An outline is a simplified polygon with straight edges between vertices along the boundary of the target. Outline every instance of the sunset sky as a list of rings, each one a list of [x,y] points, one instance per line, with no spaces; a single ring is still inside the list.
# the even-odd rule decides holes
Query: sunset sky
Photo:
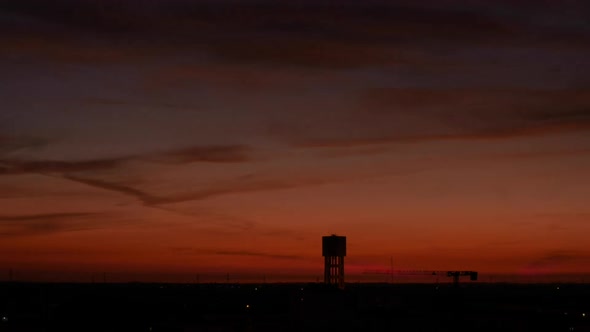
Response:
[[[442,269],[477,270],[482,275],[590,274],[590,1],[367,0],[243,1],[134,0],[3,0],[0,5],[0,280],[7,280],[9,268],[21,280],[86,281],[105,272],[117,280],[188,281],[198,274],[222,280],[227,272],[238,279],[265,275],[274,280],[315,279],[322,274],[321,236],[335,234],[348,236],[347,274],[358,275],[367,269],[388,269],[392,258],[396,269]]]

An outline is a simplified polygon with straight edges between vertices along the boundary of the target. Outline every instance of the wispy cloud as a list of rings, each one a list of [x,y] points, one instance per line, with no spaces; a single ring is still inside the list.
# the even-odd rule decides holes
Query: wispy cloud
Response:
[[[293,146],[304,148],[350,148],[374,145],[397,144],[409,144],[430,142],[437,141],[476,141],[503,140],[527,137],[541,136],[564,133],[590,130],[590,123],[574,123],[570,124],[559,124],[543,125],[531,127],[491,130],[470,134],[419,135],[402,137],[398,136],[389,136],[360,138],[348,139],[344,138],[338,139],[326,139],[318,140],[310,139],[299,142],[293,143]],[[587,153],[586,149],[580,149],[573,153]],[[381,152],[377,150],[374,152]]]
[[[64,232],[78,231],[96,229],[110,226],[110,223],[105,223],[104,220],[99,220],[106,215],[102,213],[96,213],[79,212],[75,213],[54,213],[40,214],[18,215],[0,215],[0,237],[15,237],[20,236],[43,235]]]
[[[360,110],[349,114],[359,125],[349,123],[350,130],[344,132],[340,123],[325,123],[321,126],[305,131],[295,128],[283,136],[298,147],[349,147],[401,143],[419,143],[433,141],[472,140],[500,140],[586,131],[590,130],[590,93],[585,90],[489,89],[389,88],[387,89],[370,89],[360,100]]]
[[[112,98],[92,97],[87,97],[74,101],[74,103],[78,102],[84,105],[90,105],[103,107],[120,106],[134,106],[156,108],[179,110],[187,110],[189,109],[194,110],[201,109],[198,105],[187,103],[187,104],[172,102],[153,100],[129,100]],[[166,84],[170,85],[170,81],[166,82],[167,81],[162,82],[162,76],[156,77],[149,77],[160,82],[150,82],[154,85],[159,84]]]
[[[184,216],[190,217],[193,219],[203,220],[202,225],[212,224],[216,226],[221,226],[224,230],[222,231],[218,228],[209,228],[201,230],[214,234],[229,234],[228,231],[237,231],[235,232],[252,231],[259,232],[257,221],[231,215],[226,213],[199,208],[197,210],[191,209],[188,211],[184,209],[164,206],[151,206],[161,210]]]
[[[217,250],[201,248],[185,247],[172,247],[171,250],[178,253],[192,255],[204,254],[208,255],[231,256],[238,256],[257,257],[274,259],[289,260],[297,260],[305,258],[299,255],[279,254],[273,254],[265,252],[258,251],[238,250]]]
[[[15,174],[37,173],[42,174],[48,173],[53,174],[68,174],[99,170],[103,170],[114,169],[123,166],[125,163],[136,160],[141,160],[153,162],[181,164],[197,162],[226,163],[235,163],[246,162],[252,160],[249,154],[253,151],[249,147],[240,145],[216,145],[214,146],[196,146],[160,152],[156,152],[142,155],[86,160],[76,160],[72,161],[58,160],[28,160],[9,158],[0,158],[0,175]]]
[[[216,255],[231,256],[248,256],[263,257],[277,259],[291,259],[289,260],[298,259],[302,259],[303,257],[295,255],[291,255],[271,254],[263,252],[243,251],[219,251],[215,252]]]
[[[527,152],[509,153],[505,153],[494,155],[495,158],[524,159],[544,158],[551,157],[562,157],[573,156],[590,155],[590,149],[565,149],[567,150],[551,151]]]
[[[576,264],[586,264],[590,263],[590,253],[577,251],[558,250],[549,252],[528,264],[527,269],[531,270],[540,271],[550,271],[553,269],[557,269],[562,268],[569,265]]]
[[[87,178],[78,176],[68,175],[62,175],[64,179],[72,181],[101,189],[112,191],[131,196],[136,198],[143,202],[147,205],[153,204],[159,200],[158,198],[140,190],[121,184],[115,182],[111,182],[98,179]]]
[[[12,153],[25,149],[34,149],[43,147],[49,144],[49,140],[41,138],[29,137],[19,137],[4,135],[0,135],[0,156],[5,154]]]
[[[251,161],[251,155],[252,149],[247,146],[239,145],[227,145],[223,146],[197,146],[165,152],[151,156],[144,157],[145,159],[153,161],[173,163],[211,162],[220,163],[235,163]]]
[[[263,177],[239,177],[235,179],[221,183],[218,183],[192,191],[165,195],[154,195],[141,190],[114,182],[91,178],[78,176],[67,175],[62,178],[102,189],[108,190],[135,197],[148,206],[154,206],[202,200],[217,196],[224,195],[260,191],[286,189],[302,186],[317,185],[332,182],[333,180],[310,179],[306,181],[290,181],[286,180],[270,179]]]
[[[46,160],[32,161],[10,160],[0,160],[0,175],[5,174],[45,173],[62,173],[79,172],[102,169],[111,169],[119,166],[127,160],[124,158],[115,158],[111,159],[102,159],[78,161],[56,161]]]
[[[152,183],[149,179],[131,182],[122,179],[129,170],[128,165],[136,161],[167,164],[177,167],[193,163],[244,163],[255,160],[253,149],[247,146],[239,145],[216,145],[214,146],[196,146],[124,157],[74,161],[0,159],[0,175],[38,174],[62,179],[121,194],[135,198],[147,206],[153,207],[190,201],[204,200],[215,196],[261,191],[287,189],[304,186],[317,185],[339,181],[338,179],[313,176],[305,178],[289,178],[276,175],[250,174],[223,179],[210,183],[200,183],[194,190],[155,192],[142,188],[144,184],[148,186]]]

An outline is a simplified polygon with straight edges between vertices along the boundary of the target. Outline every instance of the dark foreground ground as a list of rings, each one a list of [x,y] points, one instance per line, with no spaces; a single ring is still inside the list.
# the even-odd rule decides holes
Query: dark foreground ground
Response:
[[[2,283],[0,287],[0,331],[319,331],[590,331],[590,285],[570,284],[517,285],[511,284],[466,284],[456,288],[451,285],[413,284],[351,284],[343,291],[316,284],[212,284],[190,285],[156,284],[56,284]]]

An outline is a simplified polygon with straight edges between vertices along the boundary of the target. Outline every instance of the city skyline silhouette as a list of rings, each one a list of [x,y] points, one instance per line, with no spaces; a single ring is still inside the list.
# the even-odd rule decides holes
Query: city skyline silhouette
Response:
[[[0,10],[0,281],[93,282],[105,275],[113,282],[193,282],[197,274],[203,282],[222,282],[229,272],[230,280],[323,281],[320,237],[336,233],[347,236],[346,281],[385,281],[388,275],[368,276],[362,271],[388,269],[393,258],[395,270],[476,271],[483,282],[581,282],[590,274],[588,189],[590,185],[590,48],[589,5],[583,1],[548,2],[520,1],[369,1],[140,0],[4,0]]]

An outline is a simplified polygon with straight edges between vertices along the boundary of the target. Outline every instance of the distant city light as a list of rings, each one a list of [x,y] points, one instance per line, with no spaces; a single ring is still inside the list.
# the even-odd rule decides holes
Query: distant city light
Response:
[[[248,304],[247,303],[246,308],[250,308],[250,305]]]
[[[3,316],[2,319],[3,322],[7,322],[8,320],[9,319],[5,316]]]
[[[582,316],[585,317],[586,317],[586,313],[582,313]]]

